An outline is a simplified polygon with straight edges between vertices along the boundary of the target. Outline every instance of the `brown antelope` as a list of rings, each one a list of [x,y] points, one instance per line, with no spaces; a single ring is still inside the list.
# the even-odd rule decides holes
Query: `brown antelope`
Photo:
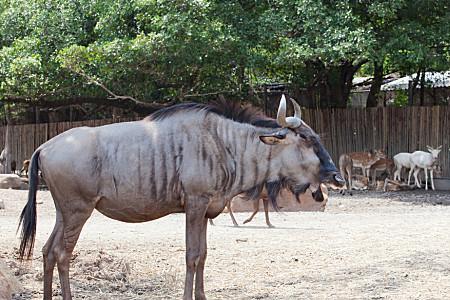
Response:
[[[345,194],[345,190],[349,191],[350,195],[352,194],[351,189],[352,191],[352,179],[353,161],[351,157],[347,154],[342,154],[339,158],[339,164],[340,172],[344,179],[345,179],[346,183],[345,187],[341,190],[341,194]]]
[[[415,186],[413,185],[409,185],[397,180],[392,180],[388,178],[387,178],[383,181],[377,181],[377,185],[376,190],[382,190],[386,192],[392,191],[411,190],[415,188]]]
[[[372,185],[376,185],[376,177],[377,171],[381,172],[385,172],[387,173],[389,178],[390,178],[394,175],[393,174],[395,167],[394,161],[391,159],[385,158],[381,158],[373,164],[371,166],[369,171],[372,176]]]
[[[28,176],[28,171],[30,163],[30,160],[24,160],[23,163],[23,165],[19,173],[19,175],[22,175],[23,172],[25,172],[25,175]]]
[[[296,201],[301,205],[305,205],[302,209],[316,211],[324,211],[328,198],[328,190],[325,185],[321,184],[320,189],[322,192],[323,198],[318,199],[316,195],[307,193],[303,193],[303,191],[296,191],[290,190],[286,182],[282,182],[281,187],[277,185],[266,184],[262,190],[255,192],[258,194],[253,194],[255,191],[249,191],[234,198],[227,203],[227,209],[233,222],[234,226],[239,226],[234,217],[231,205],[231,201],[242,199],[244,201],[251,201],[253,206],[253,214],[243,222],[243,224],[250,223],[259,210],[259,204],[261,200],[263,203],[266,223],[269,228],[274,228],[275,226],[270,222],[269,215],[269,201],[272,201],[270,197],[282,197],[289,201]],[[214,225],[213,221],[211,218],[209,221],[211,225]],[[313,204],[309,203],[307,202],[313,200]],[[303,198],[299,196],[300,194],[304,197]]]
[[[251,216],[242,223],[244,224],[249,223],[259,211],[259,206],[260,200],[263,201],[265,216],[266,223],[269,228],[273,228],[274,227],[271,223],[269,217],[269,200],[266,194],[266,196],[260,195],[263,197],[260,199],[251,199],[253,206],[253,212]],[[226,207],[234,226],[239,226],[234,216],[231,206],[231,202],[234,198],[228,202]],[[209,224],[214,225],[213,219],[209,219]]]
[[[369,185],[369,178],[365,176],[357,174],[355,174],[354,176],[353,174],[352,185],[352,189],[357,190],[367,190]]]
[[[233,212],[231,208],[231,200],[227,202],[226,207],[229,214],[232,220],[234,226],[238,227],[239,226],[233,214]],[[213,221],[213,219],[209,219],[210,226],[211,225],[215,225]]]
[[[383,150],[372,150],[368,152],[356,152],[348,153],[353,162],[353,167],[360,168],[361,168],[362,172],[363,175],[368,177],[370,176],[369,172],[371,165],[375,163],[378,160],[382,158],[386,158],[386,156]]]

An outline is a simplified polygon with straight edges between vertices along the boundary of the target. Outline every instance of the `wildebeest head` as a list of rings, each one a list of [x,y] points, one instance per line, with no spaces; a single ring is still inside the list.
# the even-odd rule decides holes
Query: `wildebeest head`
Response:
[[[277,122],[283,128],[276,132],[269,134],[259,136],[260,140],[266,144],[278,147],[273,151],[279,151],[281,155],[279,155],[281,166],[281,176],[288,179],[291,184],[291,190],[297,195],[311,187],[315,201],[323,201],[323,196],[319,187],[320,183],[328,183],[339,187],[345,184],[344,180],[334,164],[329,154],[322,144],[319,137],[301,118],[301,110],[299,105],[291,98],[295,112],[293,117],[286,117],[286,100],[283,94],[280,103],[277,116]]]

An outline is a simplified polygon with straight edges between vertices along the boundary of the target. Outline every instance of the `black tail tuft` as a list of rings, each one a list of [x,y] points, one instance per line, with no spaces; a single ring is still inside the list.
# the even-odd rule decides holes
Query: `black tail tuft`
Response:
[[[36,213],[36,196],[38,181],[38,170],[39,168],[38,161],[40,153],[40,149],[33,154],[31,159],[29,171],[29,186],[28,201],[21,213],[18,227],[22,226],[21,235],[21,241],[19,251],[19,255],[22,261],[26,255],[26,257],[29,260],[32,256],[34,246],[36,231],[37,216]]]

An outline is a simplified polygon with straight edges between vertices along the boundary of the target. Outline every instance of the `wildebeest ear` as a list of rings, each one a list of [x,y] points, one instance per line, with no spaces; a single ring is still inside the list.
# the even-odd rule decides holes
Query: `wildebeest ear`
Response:
[[[286,138],[286,134],[280,133],[273,133],[275,134],[265,135],[259,136],[260,140],[264,143],[270,145],[285,144],[287,143]]]

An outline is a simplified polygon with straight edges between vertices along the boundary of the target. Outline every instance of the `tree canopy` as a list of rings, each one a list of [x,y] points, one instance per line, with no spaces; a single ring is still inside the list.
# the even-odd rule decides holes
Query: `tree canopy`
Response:
[[[355,1],[303,0],[229,1],[205,0],[0,0],[0,101],[18,106],[56,107],[66,105],[106,105],[134,111],[151,111],[169,103],[184,101],[200,101],[210,99],[219,94],[229,97],[257,101],[258,90],[263,84],[280,83],[290,85],[292,92],[310,99],[309,106],[346,106],[355,73],[374,77],[374,82],[387,73],[396,72],[407,74],[434,70],[438,71],[450,69],[450,3],[445,0],[361,0]],[[374,83],[373,97],[379,91]]]

